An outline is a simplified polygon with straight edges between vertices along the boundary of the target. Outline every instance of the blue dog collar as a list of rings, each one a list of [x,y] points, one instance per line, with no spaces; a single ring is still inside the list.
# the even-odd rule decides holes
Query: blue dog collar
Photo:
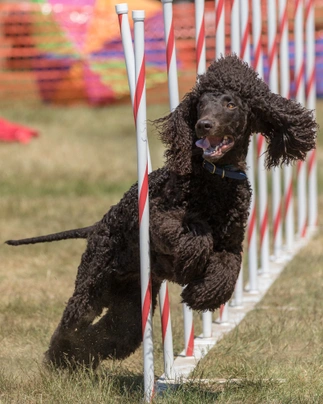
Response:
[[[204,168],[212,174],[216,174],[222,177],[223,178],[225,177],[238,180],[243,180],[247,179],[247,175],[242,171],[236,171],[232,170],[234,166],[226,166],[218,167],[211,163],[205,160],[203,160],[203,165],[202,163],[203,168]]]

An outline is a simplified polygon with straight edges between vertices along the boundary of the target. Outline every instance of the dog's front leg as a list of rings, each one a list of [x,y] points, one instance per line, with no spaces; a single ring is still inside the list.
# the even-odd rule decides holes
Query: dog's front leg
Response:
[[[241,252],[236,253],[225,251],[212,253],[203,276],[192,281],[187,284],[182,293],[183,302],[193,309],[198,311],[215,310],[230,299],[234,290],[241,266]]]
[[[150,230],[151,240],[151,248],[158,254],[163,254],[171,257],[172,265],[172,272],[173,276],[171,280],[175,280],[179,284],[184,285],[196,278],[203,275],[206,265],[213,250],[213,241],[211,229],[207,223],[196,218],[191,218],[191,220],[184,219],[184,212],[178,209],[167,213],[161,212],[154,208],[151,212]],[[165,274],[169,274],[169,268],[165,269]]]

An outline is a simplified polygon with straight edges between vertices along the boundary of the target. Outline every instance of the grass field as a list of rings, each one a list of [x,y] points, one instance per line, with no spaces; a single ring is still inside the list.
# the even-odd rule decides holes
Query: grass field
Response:
[[[14,108],[2,105],[0,116],[39,129],[40,136],[27,145],[15,144],[0,144],[0,157],[2,164],[0,179],[0,226],[1,232],[0,263],[0,403],[138,403],[142,397],[142,368],[141,349],[124,362],[105,361],[95,374],[82,372],[72,375],[65,372],[51,372],[42,368],[42,355],[59,320],[66,302],[72,292],[77,268],[86,243],[81,240],[14,248],[1,244],[7,239],[43,234],[91,224],[98,220],[136,179],[136,150],[132,114],[129,106],[93,109],[82,106],[63,108],[40,105],[18,105]],[[321,298],[323,285],[323,234],[320,227],[318,234],[287,267],[267,295],[236,329],[224,338],[200,364],[194,373],[195,382],[155,400],[162,403],[323,403],[323,302]],[[178,286],[170,285],[175,354],[183,349],[182,313]],[[159,314],[154,318],[156,377],[163,373]],[[149,138],[154,169],[162,164],[162,147],[149,129]],[[319,205],[323,208],[323,154],[319,149]],[[167,106],[151,106],[147,117],[151,119],[164,115],[168,110]],[[195,333],[200,334],[201,328],[199,316],[195,314],[196,320]],[[319,101],[317,113],[319,120],[323,114],[323,103]],[[214,381],[207,385],[197,382],[201,377]],[[221,384],[216,380],[226,378],[227,383]]]

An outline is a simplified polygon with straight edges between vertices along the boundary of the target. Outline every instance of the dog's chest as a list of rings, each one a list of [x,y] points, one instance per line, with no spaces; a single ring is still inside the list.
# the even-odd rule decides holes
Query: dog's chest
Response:
[[[216,233],[226,233],[229,229],[234,221],[245,222],[247,218],[250,199],[251,195],[249,185],[246,181],[240,182],[229,179],[223,179],[217,176],[209,178],[206,178],[198,184],[193,184],[191,198],[191,202],[188,206],[192,213],[199,215],[201,219],[206,221]]]

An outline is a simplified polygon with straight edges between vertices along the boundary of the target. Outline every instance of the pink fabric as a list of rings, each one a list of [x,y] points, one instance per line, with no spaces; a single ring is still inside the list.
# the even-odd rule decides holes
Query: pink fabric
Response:
[[[93,72],[89,66],[85,64],[84,69],[84,79],[86,87],[86,91],[90,104],[97,105],[103,104],[111,102],[116,99],[116,95],[112,88],[108,85],[103,84],[100,75],[97,73]]]
[[[78,52],[82,53],[83,48],[86,37],[88,24],[90,23],[92,17],[95,0],[49,0],[49,2],[53,7],[53,16],[54,18]]]
[[[0,141],[7,142],[13,142],[28,143],[33,137],[37,137],[38,133],[37,131],[27,127],[7,121],[3,119],[0,119]]]

